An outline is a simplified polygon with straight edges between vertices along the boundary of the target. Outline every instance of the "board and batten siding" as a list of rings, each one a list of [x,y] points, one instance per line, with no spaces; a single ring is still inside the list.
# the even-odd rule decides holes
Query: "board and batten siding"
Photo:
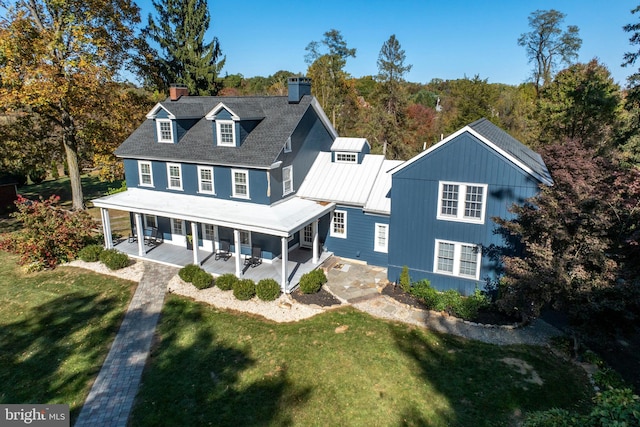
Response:
[[[378,215],[365,214],[361,207],[348,207],[339,205],[334,209],[337,211],[345,211],[347,214],[346,226],[347,234],[346,238],[335,237],[331,236],[330,224],[326,232],[325,247],[336,255],[341,257],[363,261],[368,264],[386,267],[388,260],[387,253],[374,251],[375,237],[375,223],[389,224],[389,217]],[[322,236],[324,234],[322,225],[320,231]],[[323,225],[327,225],[325,221]]]
[[[483,288],[487,282],[496,278],[500,268],[499,263],[487,255],[486,250],[482,253],[480,276],[478,280],[469,279],[434,273],[435,239],[479,245],[484,248],[494,245],[505,246],[503,238],[495,232],[497,226],[491,217],[512,218],[509,208],[514,203],[520,204],[537,193],[539,182],[530,175],[468,133],[464,133],[427,155],[395,173],[392,178],[392,210],[390,225],[388,279],[397,282],[403,266],[407,264],[412,281],[428,279],[435,288],[440,290],[455,289],[465,295],[472,294],[476,287]],[[480,184],[487,184],[485,219],[483,224],[460,222],[437,219],[439,185],[441,181]]]

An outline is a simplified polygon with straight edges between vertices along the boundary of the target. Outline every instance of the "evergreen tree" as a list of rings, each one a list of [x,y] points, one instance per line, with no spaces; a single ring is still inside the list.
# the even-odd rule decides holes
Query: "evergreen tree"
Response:
[[[139,40],[143,53],[138,64],[141,74],[147,85],[166,92],[172,83],[184,84],[192,95],[216,95],[221,87],[218,77],[225,61],[224,57],[220,58],[222,53],[218,40],[215,36],[209,43],[205,43],[205,34],[211,22],[206,0],[151,0],[157,13],[157,21],[149,14],[148,25],[143,31],[143,39]],[[158,52],[149,43],[159,46]]]

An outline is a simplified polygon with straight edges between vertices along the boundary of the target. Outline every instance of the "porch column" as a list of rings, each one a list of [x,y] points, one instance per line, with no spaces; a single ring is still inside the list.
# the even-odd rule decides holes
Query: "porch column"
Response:
[[[235,273],[236,277],[240,278],[241,276],[241,254],[240,249],[241,251],[240,242],[240,231],[236,229],[234,229],[234,245],[235,261],[235,265],[236,271]]]
[[[138,255],[142,257],[145,256],[146,252],[144,246],[144,234],[142,216],[140,213],[135,213],[135,220],[137,237],[138,245]]]
[[[111,231],[109,211],[105,208],[100,208],[101,212],[101,217],[102,221],[104,238],[105,248],[108,249],[112,249],[113,247],[112,233]]]
[[[191,229],[193,252],[193,263],[196,265],[200,265],[199,263],[198,242],[198,224],[195,222],[191,222]]]
[[[288,241],[287,237],[281,237],[281,248],[282,254],[281,258],[282,262],[281,273],[282,278],[281,281],[281,289],[283,293],[287,293],[288,289],[288,270],[287,266],[288,260]]]
[[[319,260],[319,243],[318,224],[318,220],[314,220],[312,224],[313,244],[313,253],[312,262],[313,264],[317,264]]]

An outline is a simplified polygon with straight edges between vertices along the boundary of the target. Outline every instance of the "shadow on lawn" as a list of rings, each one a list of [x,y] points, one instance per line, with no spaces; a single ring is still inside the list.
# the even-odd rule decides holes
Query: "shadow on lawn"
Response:
[[[193,336],[184,333],[190,326],[203,322],[203,306],[188,304],[183,301],[170,299],[165,304],[159,329],[159,340],[152,352],[152,357],[146,368],[130,422],[134,426],[187,425],[250,426],[271,425],[294,425],[293,420],[280,409],[302,404],[307,401],[311,389],[295,387],[288,378],[286,366],[276,366],[273,371],[259,378],[248,379],[245,371],[250,370],[257,362],[250,354],[251,349],[241,345],[231,346],[217,339],[211,329],[200,324]]]
[[[26,185],[19,188],[18,193],[30,199],[37,199],[40,197],[46,199],[54,194],[60,196],[62,204],[70,203],[71,197],[71,188],[69,178],[59,178],[61,179],[48,181],[35,185]],[[113,182],[100,181],[97,175],[82,175],[81,179],[83,191],[83,195],[85,202],[104,195],[111,188],[118,188],[122,185],[122,180],[118,180]]]
[[[97,375],[106,352],[104,348],[116,331],[120,320],[120,316],[108,316],[114,306],[116,300],[112,298],[102,298],[96,294],[90,295],[75,293],[60,297],[32,309],[23,320],[3,326],[0,333],[0,403],[65,403],[70,405],[72,421],[76,418],[83,403],[89,382]],[[87,325],[92,325],[101,324],[93,329],[90,334],[84,335]],[[74,398],[82,399],[79,401],[68,401]]]

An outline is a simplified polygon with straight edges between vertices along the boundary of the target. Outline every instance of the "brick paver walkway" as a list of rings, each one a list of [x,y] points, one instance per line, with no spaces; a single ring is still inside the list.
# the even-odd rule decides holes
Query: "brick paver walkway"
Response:
[[[126,426],[131,411],[151,345],[156,326],[163,303],[168,281],[177,273],[178,269],[154,263],[145,263],[145,270],[121,326],[104,363],[75,424],[76,427],[89,426]]]

